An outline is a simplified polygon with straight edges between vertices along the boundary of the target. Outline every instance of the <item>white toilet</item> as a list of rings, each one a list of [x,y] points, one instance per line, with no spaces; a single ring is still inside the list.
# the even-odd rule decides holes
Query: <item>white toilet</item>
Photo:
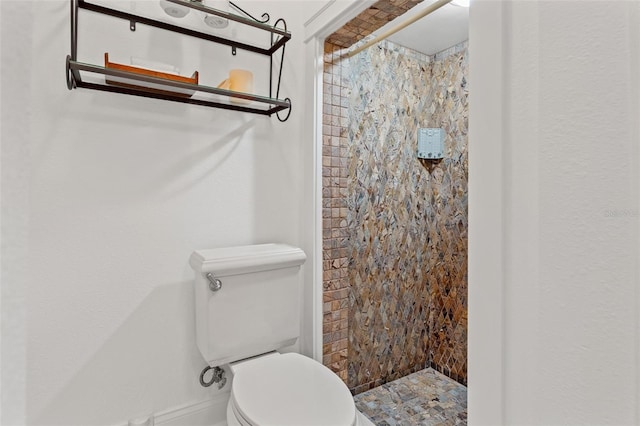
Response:
[[[295,343],[300,333],[301,283],[300,267],[307,258],[300,248],[279,244],[278,243],[196,251],[191,255],[190,263],[195,272],[195,293],[197,345],[208,364],[213,367],[229,364],[232,372],[231,395],[227,408],[227,422],[229,426],[354,426],[371,425],[356,409],[351,394],[341,379],[321,363],[297,353],[278,353],[277,350],[290,346]]]

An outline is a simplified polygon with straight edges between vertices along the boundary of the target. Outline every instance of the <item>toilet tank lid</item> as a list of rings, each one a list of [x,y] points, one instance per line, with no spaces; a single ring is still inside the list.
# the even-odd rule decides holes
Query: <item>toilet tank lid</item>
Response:
[[[190,264],[194,271],[202,273],[212,272],[218,277],[300,266],[306,259],[306,254],[299,248],[290,245],[270,243],[266,244],[230,247],[200,250],[194,251],[190,257]]]

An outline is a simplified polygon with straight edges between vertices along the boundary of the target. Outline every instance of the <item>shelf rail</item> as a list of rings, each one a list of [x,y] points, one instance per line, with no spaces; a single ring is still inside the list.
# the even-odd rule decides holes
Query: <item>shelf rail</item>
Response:
[[[198,38],[265,55],[271,55],[291,39],[291,33],[267,24],[208,7],[196,2],[185,0],[167,0],[167,1],[206,13],[222,17],[237,22],[267,31],[282,37],[277,42],[268,48],[262,48],[212,34],[185,28],[180,26],[150,18],[119,10],[110,8],[83,0],[72,0],[72,2],[77,2],[77,7],[95,12],[129,21],[132,25],[132,30],[135,30],[135,23],[139,23],[150,26]],[[75,17],[77,23],[77,9],[76,7]]]
[[[280,19],[273,25],[266,24],[270,16],[266,13],[262,15],[267,21],[260,21],[232,3],[234,7],[249,17],[247,18],[205,6],[200,1],[188,0],[166,0],[173,3],[270,32],[270,48],[263,48],[212,34],[194,30],[169,23],[100,5],[83,0],[70,0],[71,8],[71,52],[66,61],[67,83],[69,90],[76,88],[84,88],[206,106],[265,115],[275,114],[280,121],[287,121],[291,111],[291,101],[288,97],[283,100],[278,99],[286,44],[291,38],[291,34],[287,29],[285,20]],[[80,62],[77,60],[78,26],[78,12],[80,8],[129,21],[131,31],[135,31],[137,23],[146,25],[229,46],[234,50],[239,49],[269,56],[269,97],[195,84],[186,83],[123,71]],[[228,104],[215,100],[177,96],[140,89],[88,82],[82,79],[81,71],[108,76],[118,77],[163,86],[178,88],[241,99],[266,105],[266,109],[235,104]],[[273,76],[273,55],[282,48],[276,91],[276,98],[272,98]],[[286,118],[282,119],[276,113],[289,108]],[[281,23],[284,25],[284,29],[277,26]]]
[[[75,61],[67,56],[67,67],[78,87],[139,96],[214,107],[266,115],[271,115],[290,107],[290,101],[282,100],[218,88],[170,80],[152,76],[133,73]],[[159,86],[183,89],[242,99],[267,105],[267,110],[254,107],[222,103],[218,101],[156,93],[144,90],[111,85],[105,85],[84,81],[81,76],[81,71],[128,79],[146,83],[155,84]]]

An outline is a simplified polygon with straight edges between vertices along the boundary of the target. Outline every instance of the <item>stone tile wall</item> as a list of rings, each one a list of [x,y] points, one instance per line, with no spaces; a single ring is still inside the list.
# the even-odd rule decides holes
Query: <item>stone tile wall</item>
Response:
[[[346,200],[347,192],[347,155],[348,151],[347,128],[348,87],[344,74],[346,74],[346,62],[341,62],[334,53],[340,50],[338,46],[326,42],[325,49],[323,81],[323,145],[322,149],[323,209],[323,363],[334,371],[346,382],[347,378],[348,314],[348,254],[347,205]]]
[[[433,62],[427,57],[384,41],[351,59],[349,65],[351,92],[349,106],[349,166],[347,223],[349,230],[349,305],[348,386],[357,393],[430,366],[461,382],[466,383],[467,249],[467,54],[466,45],[457,53]],[[420,162],[415,156],[418,127],[441,127],[445,129],[445,159],[438,161]]]
[[[430,122],[445,129],[447,136],[445,143],[447,158],[432,172],[436,220],[430,228],[430,239],[435,242],[429,267],[431,272],[428,280],[432,301],[431,312],[430,363],[432,367],[463,384],[467,383],[467,260],[468,246],[467,242],[468,155],[468,57],[467,42],[435,55],[432,70],[433,83],[430,87],[429,97],[433,102],[430,107],[432,114]]]
[[[347,163],[352,146],[347,137],[350,86],[362,76],[349,81],[349,63],[335,54],[339,49],[351,46],[423,0],[380,0],[327,39],[325,51],[323,122],[323,285],[324,291],[323,344],[324,363],[334,371],[357,393],[402,375],[400,371],[414,372],[419,366],[408,367],[401,362],[396,368],[390,361],[405,357],[434,368],[461,382],[466,384],[466,181],[455,190],[460,204],[465,206],[464,214],[438,224],[430,214],[432,226],[427,234],[429,251],[411,254],[421,259],[432,255],[436,247],[450,246],[448,250],[429,258],[425,288],[429,290],[417,299],[421,301],[411,304],[411,294],[416,295],[415,289],[424,285],[414,279],[413,291],[397,290],[402,296],[393,308],[405,310],[409,307],[418,311],[420,336],[406,337],[408,324],[400,324],[398,329],[384,329],[389,320],[387,301],[382,303],[385,293],[379,293],[380,301],[369,299],[379,311],[372,314],[369,308],[357,315],[354,306],[367,306],[363,298],[370,297],[371,289],[353,286],[352,266],[362,260],[353,257],[351,240],[358,230],[353,219],[358,212],[349,210],[347,187],[351,178]],[[451,197],[451,166],[466,175],[466,79],[462,88],[456,86],[451,93],[445,81],[452,78],[452,60],[466,73],[466,43],[437,54],[432,58],[444,65],[431,64],[429,72],[434,77],[444,76],[445,80],[429,89],[429,93],[439,98],[429,107],[433,120],[439,120],[449,128],[456,127],[447,145],[465,146],[457,161],[444,161],[440,164],[424,162],[424,174],[411,174],[411,183],[420,176],[429,175],[428,182],[435,182],[433,201],[439,200],[433,211],[441,213]],[[375,356],[382,356],[380,362],[363,352],[365,336],[371,337],[378,351]],[[405,337],[394,340],[397,344],[380,348],[396,331],[403,333]],[[402,54],[418,62],[426,60],[423,55],[405,49]],[[407,89],[400,83],[400,87],[392,85],[381,88],[398,95]],[[447,112],[450,105],[459,105],[462,99],[465,106],[462,110],[457,107],[455,113]],[[373,254],[373,266],[381,262],[380,254]],[[425,347],[418,350],[418,340],[424,341]],[[406,266],[399,278],[407,278]],[[401,225],[393,232],[406,232]],[[402,288],[412,289],[411,284],[405,283]],[[449,239],[446,232],[455,228]],[[373,317],[379,314],[384,320],[377,320]],[[358,329],[364,325],[368,328],[364,332]],[[454,55],[462,53],[462,61]],[[379,109],[384,114],[390,110]],[[452,267],[443,267],[446,262]]]
[[[323,363],[347,382],[348,330],[348,250],[347,245],[348,229],[346,225],[346,181],[348,170],[346,163],[348,145],[346,137],[347,131],[348,85],[346,80],[348,60],[340,58],[338,54],[341,48],[350,46],[408,10],[422,0],[380,0],[327,38],[324,46],[323,101]]]

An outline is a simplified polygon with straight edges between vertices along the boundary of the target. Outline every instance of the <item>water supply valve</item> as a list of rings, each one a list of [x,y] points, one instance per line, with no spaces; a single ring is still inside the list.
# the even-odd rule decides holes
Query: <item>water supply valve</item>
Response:
[[[208,387],[215,383],[218,384],[218,389],[222,389],[225,385],[227,381],[224,370],[218,366],[214,367],[206,366],[202,371],[199,378],[200,384],[204,387]],[[212,372],[212,378],[207,382],[204,378],[205,374],[211,370]]]

